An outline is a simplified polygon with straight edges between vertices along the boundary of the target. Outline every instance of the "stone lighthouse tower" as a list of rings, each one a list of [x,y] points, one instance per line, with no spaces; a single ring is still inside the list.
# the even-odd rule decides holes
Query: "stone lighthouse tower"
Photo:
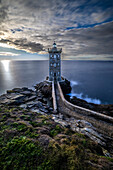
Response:
[[[62,49],[58,49],[55,42],[53,44],[53,48],[49,49],[48,48],[49,56],[49,81],[54,81],[52,80],[61,81],[61,55]]]

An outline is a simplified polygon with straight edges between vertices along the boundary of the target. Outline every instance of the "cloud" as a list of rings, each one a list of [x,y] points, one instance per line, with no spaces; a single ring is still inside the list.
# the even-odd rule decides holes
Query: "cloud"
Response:
[[[16,56],[20,55],[20,54],[8,52],[0,52],[0,55],[3,56]]]
[[[15,48],[10,45],[5,43],[1,43],[4,42],[4,40],[2,41],[1,39],[0,47],[7,48]],[[5,42],[6,42],[7,41],[5,41]]]
[[[109,0],[102,0],[104,1],[94,0],[89,1],[87,0],[75,0],[77,1],[69,0],[59,0],[55,1],[49,0],[23,0],[25,1],[19,0],[18,1],[12,0],[2,0],[0,4],[0,32],[1,38],[0,42],[8,44],[13,47],[20,50],[24,50],[28,52],[34,53],[36,52],[41,54],[46,52],[48,47],[50,47],[55,39],[59,47],[63,48],[63,59],[71,58],[76,59],[76,56],[85,55],[113,55],[113,51],[112,47],[113,41],[113,21],[112,23],[113,17],[113,1]]]
[[[17,39],[4,39],[6,40],[2,39],[1,40],[0,42],[3,42],[1,43],[0,44],[2,44],[3,47],[11,48],[15,48],[20,50],[24,50],[28,52],[34,53],[35,52],[39,52],[44,50],[43,47],[43,45],[39,43],[34,42],[30,42],[26,39],[21,39],[23,38],[19,39],[15,40]],[[8,43],[8,46],[7,44],[5,45],[4,43]]]

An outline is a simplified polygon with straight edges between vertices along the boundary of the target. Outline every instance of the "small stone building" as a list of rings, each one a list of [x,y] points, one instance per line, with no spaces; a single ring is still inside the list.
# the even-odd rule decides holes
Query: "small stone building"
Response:
[[[49,48],[48,50],[49,54],[49,81],[54,81],[52,80],[61,81],[61,55],[62,49],[58,49],[55,42],[53,44],[53,48]]]

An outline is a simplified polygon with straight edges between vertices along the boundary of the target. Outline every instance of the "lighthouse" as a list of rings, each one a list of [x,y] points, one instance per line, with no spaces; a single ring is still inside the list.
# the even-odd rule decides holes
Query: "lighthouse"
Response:
[[[55,42],[53,43],[53,47],[48,49],[49,57],[49,81],[55,81],[53,80],[57,81],[61,81],[61,55],[62,49],[58,49]]]

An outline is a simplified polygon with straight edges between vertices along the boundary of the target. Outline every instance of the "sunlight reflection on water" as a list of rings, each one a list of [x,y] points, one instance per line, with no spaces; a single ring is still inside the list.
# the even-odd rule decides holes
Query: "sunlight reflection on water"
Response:
[[[2,65],[4,70],[3,78],[5,82],[8,82],[4,85],[7,87],[9,87],[7,86],[13,82],[13,80],[12,74],[10,68],[11,60],[1,60]]]
[[[5,71],[8,72],[9,72],[9,68],[10,60],[1,60],[1,62],[3,65]]]

